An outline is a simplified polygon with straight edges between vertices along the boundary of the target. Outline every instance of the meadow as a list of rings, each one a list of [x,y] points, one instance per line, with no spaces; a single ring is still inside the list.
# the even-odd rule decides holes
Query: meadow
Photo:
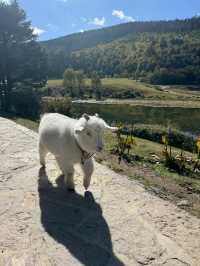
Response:
[[[129,79],[125,78],[105,78],[101,79],[102,85],[102,89],[119,91],[132,90],[136,92],[141,93],[146,100],[151,100],[176,101],[174,100],[181,101],[191,101],[195,102],[195,105],[200,107],[200,86],[184,86],[180,85],[170,86],[165,86],[153,85],[134,80]],[[53,87],[57,89],[61,88],[63,86],[63,82],[62,78],[57,80],[48,80],[47,87]],[[91,86],[91,79],[85,79],[86,86]],[[187,103],[183,102],[182,104],[184,105]]]

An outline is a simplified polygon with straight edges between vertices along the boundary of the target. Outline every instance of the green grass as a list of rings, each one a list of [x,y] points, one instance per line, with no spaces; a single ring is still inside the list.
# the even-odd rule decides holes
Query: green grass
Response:
[[[49,87],[62,87],[63,85],[63,80],[61,79],[58,79],[54,80],[48,80],[47,85]]]
[[[19,124],[32,130],[36,132],[38,131],[38,126],[39,122],[38,121],[30,120],[25,118],[13,117],[12,120],[18,124]]]
[[[156,155],[161,158],[163,158],[163,154],[162,153],[163,149],[163,145],[158,143],[140,138],[134,137],[135,142],[136,140],[136,146],[135,144],[132,150],[132,153],[135,154],[139,155],[140,157],[144,158],[145,161],[148,161],[151,157],[152,159],[152,155]],[[107,133],[104,135],[105,143],[105,151],[108,152],[117,144],[117,140],[115,136],[114,138],[114,135],[109,133]],[[172,152],[173,152],[176,154],[181,152],[181,150],[177,148],[173,147],[172,148]],[[195,155],[189,152],[185,151],[184,150],[184,154],[189,157],[195,156]]]
[[[186,199],[189,204],[185,209],[195,215],[200,217],[200,178],[194,178],[187,176],[179,174],[170,170],[162,163],[163,157],[162,151],[163,149],[163,145],[150,141],[138,138],[135,138],[136,144],[130,153],[138,155],[139,160],[135,161],[130,164],[127,163],[122,160],[120,164],[119,164],[117,156],[110,153],[110,152],[116,143],[116,137],[110,133],[106,133],[104,138],[105,140],[105,148],[103,152],[96,155],[98,161],[106,165],[112,169],[120,174],[128,176],[130,180],[137,180],[144,185],[146,189],[154,192],[159,196],[177,203],[182,199]],[[158,163],[153,162],[153,155],[158,156],[162,161]],[[185,156],[190,157],[197,157],[190,152],[184,152]],[[176,148],[172,148],[173,153],[180,154],[180,150]]]
[[[31,118],[23,118],[18,116],[11,113],[0,113],[0,116],[4,117],[13,121],[20,125],[28,128],[36,132],[38,131],[38,129],[39,121],[30,119]]]
[[[133,89],[136,92],[142,93],[143,94],[145,99],[152,100],[168,100],[175,101],[173,100],[182,101],[188,100],[193,101],[199,101],[200,97],[200,90],[199,92],[197,87],[195,92],[195,90],[191,91],[187,86],[157,86],[125,78],[106,78],[102,79],[102,85],[104,88],[118,90],[120,91]],[[47,86],[52,87],[62,87],[63,80],[48,80],[48,82]],[[90,79],[85,79],[85,83],[88,87],[92,84]]]

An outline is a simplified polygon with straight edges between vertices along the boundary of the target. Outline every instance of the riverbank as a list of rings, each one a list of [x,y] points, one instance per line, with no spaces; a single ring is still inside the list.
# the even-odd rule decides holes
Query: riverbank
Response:
[[[200,108],[200,100],[196,101],[190,101],[166,100],[133,100],[127,99],[121,100],[117,99],[113,99],[99,100],[91,99],[85,100],[79,99],[77,100],[72,100],[72,103],[77,103],[100,104],[119,104],[119,105],[123,104],[127,104],[133,106],[137,106],[156,107],[170,107],[189,108]]]

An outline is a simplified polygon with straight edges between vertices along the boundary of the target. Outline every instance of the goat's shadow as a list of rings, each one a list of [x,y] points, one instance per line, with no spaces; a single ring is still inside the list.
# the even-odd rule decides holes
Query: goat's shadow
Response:
[[[124,266],[124,264],[114,255],[112,247],[111,237],[108,225],[102,214],[101,206],[95,201],[92,192],[85,192],[84,196],[80,195],[75,192],[67,192],[64,188],[62,175],[57,178],[57,186],[53,186],[50,182],[45,189],[41,187],[47,180],[47,176],[45,171],[42,167],[39,171],[39,176],[38,187],[41,212],[41,222],[46,232],[58,242],[65,246],[68,251],[85,266],[104,266],[108,265],[117,266]]]

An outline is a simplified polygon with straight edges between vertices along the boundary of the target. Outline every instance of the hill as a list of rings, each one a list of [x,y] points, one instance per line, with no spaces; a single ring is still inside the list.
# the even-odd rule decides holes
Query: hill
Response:
[[[72,67],[75,69],[82,69],[89,77],[92,71],[98,72],[102,77],[111,76],[130,77],[136,79],[142,79],[151,83],[172,84],[183,84],[199,83],[200,47],[200,17],[195,17],[190,19],[169,21],[139,22],[131,22],[97,30],[74,34],[56,39],[40,43],[47,50],[49,65],[49,77],[59,78],[62,77],[63,72],[66,67]]]
[[[117,25],[101,29],[96,30],[92,30],[81,33],[77,33],[46,41],[41,42],[41,45],[49,52],[57,52],[55,53],[61,52],[68,53],[74,51],[83,49],[93,47],[99,44],[108,43],[113,41],[124,37],[130,35],[147,32],[155,33],[174,32],[190,32],[191,30],[200,29],[200,17],[195,17],[190,19],[169,21],[161,21],[139,22],[131,22]]]

